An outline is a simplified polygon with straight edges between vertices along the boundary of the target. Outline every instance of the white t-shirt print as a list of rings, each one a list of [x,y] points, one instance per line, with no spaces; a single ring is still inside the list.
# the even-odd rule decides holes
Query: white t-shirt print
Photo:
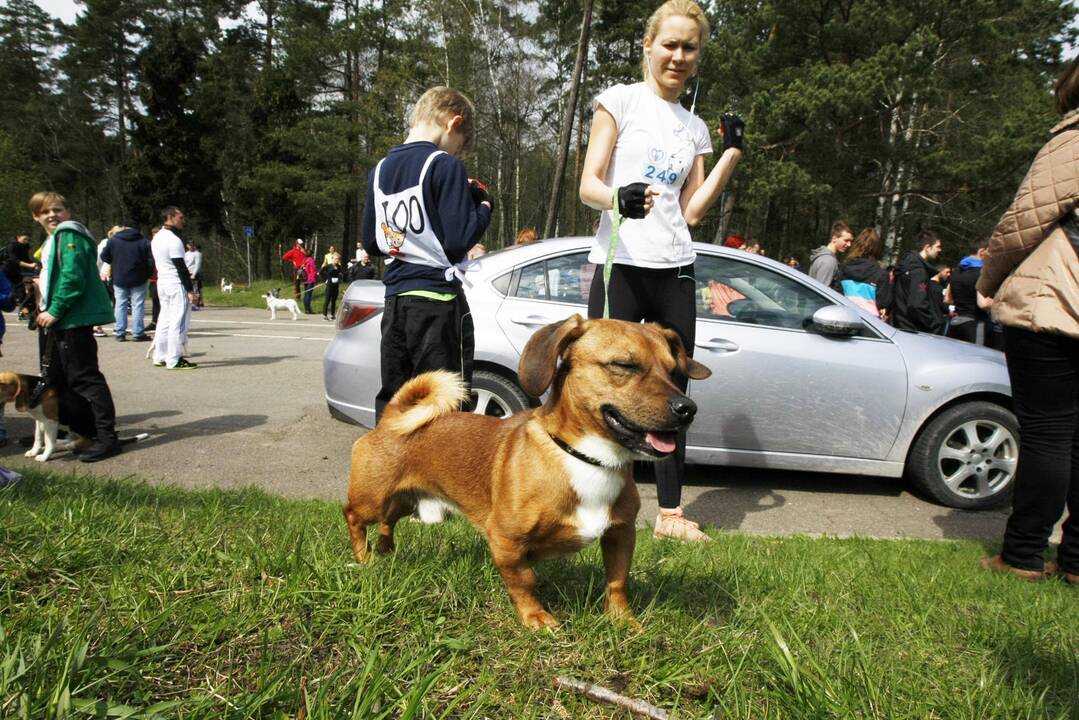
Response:
[[[623,218],[614,258],[614,263],[649,268],[668,268],[691,264],[695,258],[689,229],[681,213],[680,200],[681,189],[696,157],[713,152],[710,135],[704,122],[677,103],[669,103],[658,96],[643,82],[630,85],[616,85],[602,92],[593,103],[593,110],[601,104],[616,121],[618,135],[604,182],[615,188],[640,181],[663,188],[646,218],[636,220]],[[588,260],[599,265],[605,262],[612,226],[611,211],[603,211],[595,241]]]

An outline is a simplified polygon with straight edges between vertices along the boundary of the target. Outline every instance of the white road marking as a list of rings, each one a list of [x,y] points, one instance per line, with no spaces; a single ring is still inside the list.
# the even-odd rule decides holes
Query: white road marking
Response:
[[[313,340],[326,342],[330,342],[334,338],[322,337],[261,334],[247,333],[228,333],[208,331],[191,331],[188,335],[195,336],[241,337],[276,339],[309,340]]]
[[[259,325],[281,326],[301,321],[281,320],[275,321],[271,320],[265,321],[253,321],[212,319],[192,318],[191,323],[220,324]],[[335,328],[335,323],[322,322],[326,324],[310,323],[325,328],[328,330]]]

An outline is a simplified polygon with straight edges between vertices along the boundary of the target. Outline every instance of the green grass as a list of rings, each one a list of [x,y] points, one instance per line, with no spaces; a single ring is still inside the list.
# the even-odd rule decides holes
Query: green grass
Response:
[[[306,718],[627,718],[624,712],[551,687],[555,674],[571,675],[653,703],[680,718],[1079,718],[1079,591],[1058,582],[1035,585],[982,571],[975,561],[987,550],[976,543],[755,537],[720,533],[709,546],[683,546],[640,535],[629,589],[644,628],[640,633],[610,623],[601,615],[603,578],[598,547],[539,565],[541,598],[564,623],[558,631],[534,633],[519,626],[480,535],[460,519],[438,526],[401,523],[396,555],[377,558],[366,567],[352,567],[343,518],[335,503],[284,500],[256,491],[189,491],[29,471],[22,483],[0,490],[0,717],[295,718],[303,707]]]
[[[203,289],[203,299],[206,304],[211,306],[248,307],[259,309],[266,309],[266,304],[263,296],[272,288],[279,288],[281,298],[293,298],[293,288],[292,281],[276,280],[255,280],[250,287],[241,287],[236,284],[232,293],[228,294],[221,292],[219,285],[206,284]],[[324,286],[320,284],[313,292],[311,308],[321,314],[324,294]],[[303,310],[302,296],[298,303]],[[344,290],[339,293],[339,303]]]

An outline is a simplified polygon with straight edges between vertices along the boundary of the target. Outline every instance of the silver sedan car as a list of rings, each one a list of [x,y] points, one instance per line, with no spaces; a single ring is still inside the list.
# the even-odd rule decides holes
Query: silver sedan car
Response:
[[[689,382],[689,392],[700,408],[688,434],[687,463],[711,464],[908,478],[936,501],[956,508],[983,509],[1004,503],[1010,495],[1019,450],[1017,422],[1012,412],[1009,381],[1002,353],[949,339],[897,330],[802,273],[764,257],[707,244],[696,244],[697,323],[694,356],[714,371],[709,379]],[[516,368],[525,343],[536,329],[575,314],[586,315],[587,295],[596,266],[586,260],[592,238],[564,238],[509,248],[486,255],[467,274],[466,294],[474,316],[476,341],[473,392],[477,412],[503,417],[538,404],[519,387]],[[324,355],[324,383],[329,410],[335,417],[369,427],[374,424],[374,398],[380,386],[379,351],[384,289],[379,281],[357,281],[348,288],[338,315],[336,336]]]

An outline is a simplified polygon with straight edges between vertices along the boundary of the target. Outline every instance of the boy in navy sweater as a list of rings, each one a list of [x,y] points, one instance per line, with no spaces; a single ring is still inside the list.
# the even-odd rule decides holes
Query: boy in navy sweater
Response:
[[[474,137],[474,107],[466,95],[446,87],[434,87],[424,92],[411,113],[409,133],[404,143],[391,149],[370,173],[362,226],[362,242],[367,254],[388,256],[384,278],[386,297],[382,322],[381,361],[382,386],[375,400],[376,418],[380,418],[385,405],[407,380],[423,372],[442,369],[461,373],[467,386],[471,383],[474,344],[472,320],[456,266],[465,261],[468,250],[480,240],[490,221],[491,201],[482,185],[469,181],[460,155],[471,145]]]

